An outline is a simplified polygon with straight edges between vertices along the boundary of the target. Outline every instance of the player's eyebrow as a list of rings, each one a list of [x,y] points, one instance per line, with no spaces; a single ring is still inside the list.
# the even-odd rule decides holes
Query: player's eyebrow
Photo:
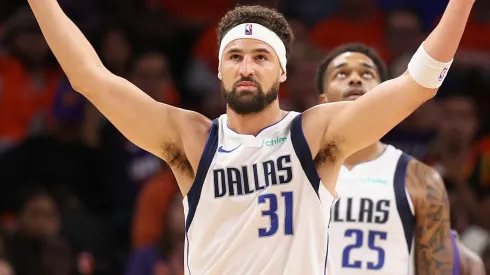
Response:
[[[257,48],[253,50],[252,49],[252,53],[260,53],[271,54],[271,52],[265,48]],[[237,48],[232,48],[227,51],[227,54],[238,53],[242,54],[245,52],[241,49]]]
[[[340,69],[346,66],[348,64],[344,62],[343,63],[336,65],[333,69],[333,71]]]
[[[260,53],[271,54],[271,52],[265,48],[259,48],[255,49],[251,52],[256,53]]]
[[[374,66],[366,62],[360,62],[361,65],[366,68],[371,69],[377,69]],[[348,64],[345,62],[342,63],[337,65],[332,69],[335,70],[340,69],[346,66]]]
[[[227,54],[238,53],[243,53],[243,50],[242,50],[238,48],[232,48],[228,50],[227,53]]]
[[[366,68],[375,70],[376,68],[372,65],[366,62],[361,62],[361,65]]]

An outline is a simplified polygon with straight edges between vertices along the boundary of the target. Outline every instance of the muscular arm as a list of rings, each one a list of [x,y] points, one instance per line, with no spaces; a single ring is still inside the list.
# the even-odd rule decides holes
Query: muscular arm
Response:
[[[450,225],[449,203],[447,193],[443,182],[440,176],[435,170],[416,160],[412,160],[409,165],[407,170],[406,185],[414,206],[416,219],[414,234],[415,250],[415,263],[417,275],[435,275],[452,274],[453,262],[453,251],[451,238]]]
[[[320,131],[324,130],[323,134],[313,135],[322,141],[309,140],[314,155],[322,148],[335,145],[338,152],[338,157],[336,161],[341,162],[350,155],[369,145],[373,144],[425,102],[433,97],[438,89],[431,89],[425,88],[416,83],[409,74],[406,73],[399,77],[382,83],[360,98],[354,101],[343,103],[344,107],[340,110],[333,112],[328,104],[318,107],[326,110],[322,117],[328,117],[329,122],[321,125],[328,125],[326,129],[319,129],[314,131]],[[455,54],[465,27],[474,0],[451,0],[439,24],[424,42],[424,48],[431,57],[441,62],[450,62]]]
[[[73,88],[89,99],[127,138],[140,147],[168,161],[170,157],[165,154],[165,147],[170,145],[178,149],[183,148],[180,139],[185,124],[180,122],[184,120],[192,123],[211,124],[207,120],[195,113],[182,110],[156,101],[129,82],[109,72],[103,65],[92,46],[74,24],[63,12],[56,0],[28,0],[46,40],[61,66],[68,77]]]

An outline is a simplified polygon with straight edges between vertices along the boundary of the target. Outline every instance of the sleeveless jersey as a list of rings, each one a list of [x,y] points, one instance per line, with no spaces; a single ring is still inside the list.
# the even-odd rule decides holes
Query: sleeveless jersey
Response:
[[[244,135],[236,133],[227,126],[227,116],[223,115],[214,121],[198,167],[195,180],[183,202],[186,219],[185,275],[218,274],[222,275],[261,274],[267,275],[286,274],[325,274],[328,249],[328,230],[330,209],[335,200],[321,182],[316,170],[309,147],[303,133],[301,123],[301,113],[290,112],[280,121],[262,130],[256,135]]]
[[[348,275],[372,274],[383,275],[410,275],[415,274],[414,265],[413,241],[415,221],[414,210],[410,196],[405,186],[406,173],[411,157],[388,144],[385,150],[377,159],[356,165],[351,170],[342,166],[336,187],[340,199],[332,209],[332,217],[329,232],[331,237],[330,248],[334,268],[337,274]],[[454,234],[452,234],[454,253],[454,262],[453,275],[459,275],[459,259],[454,240]]]
[[[332,210],[332,218],[329,233],[331,237],[330,248],[332,259],[335,265],[336,273],[345,275],[370,274],[403,275],[412,274],[413,258],[411,257],[415,220],[412,204],[405,187],[406,172],[410,157],[388,144],[386,149],[377,159],[356,165],[350,170],[345,167],[341,168],[336,188],[339,195],[339,200]]]

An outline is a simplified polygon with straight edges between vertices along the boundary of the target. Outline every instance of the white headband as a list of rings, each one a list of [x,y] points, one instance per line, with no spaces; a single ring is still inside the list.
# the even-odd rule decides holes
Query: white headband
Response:
[[[219,69],[224,49],[229,43],[237,39],[254,39],[259,40],[266,43],[272,47],[278,57],[279,61],[284,72],[286,72],[286,66],[287,62],[286,55],[286,49],[284,44],[280,38],[272,31],[265,27],[259,24],[253,23],[246,23],[236,26],[226,33],[222,40],[220,44],[219,55],[219,64],[218,71]]]

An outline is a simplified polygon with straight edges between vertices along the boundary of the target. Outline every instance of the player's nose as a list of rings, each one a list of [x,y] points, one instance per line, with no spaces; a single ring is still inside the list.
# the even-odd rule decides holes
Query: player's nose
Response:
[[[349,83],[350,86],[354,86],[352,85],[358,86],[362,86],[363,84],[363,82],[362,78],[357,72],[353,72],[350,76]]]
[[[245,57],[240,64],[239,71],[240,75],[244,77],[254,76],[253,63],[253,59],[252,61],[250,57]]]

